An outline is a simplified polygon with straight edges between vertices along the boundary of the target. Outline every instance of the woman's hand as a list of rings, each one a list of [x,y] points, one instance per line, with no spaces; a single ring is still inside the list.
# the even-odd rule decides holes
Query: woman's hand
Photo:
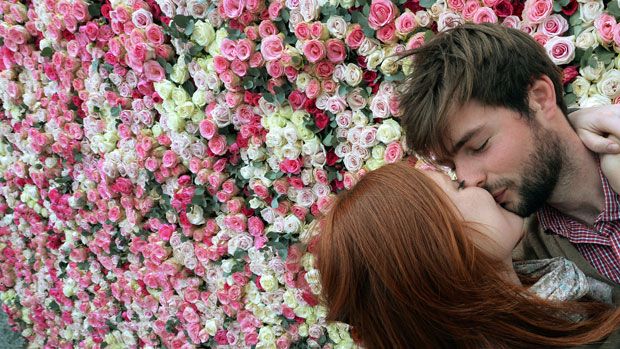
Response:
[[[608,105],[603,106],[580,109],[569,114],[568,117],[569,121],[584,144],[593,152],[605,154],[613,154],[620,153],[620,145],[606,136],[613,135],[620,140],[620,105]]]

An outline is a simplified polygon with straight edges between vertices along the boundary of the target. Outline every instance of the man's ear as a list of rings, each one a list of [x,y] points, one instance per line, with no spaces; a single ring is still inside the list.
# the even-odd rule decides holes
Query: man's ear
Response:
[[[534,111],[536,116],[541,111],[544,118],[551,118],[555,115],[555,111],[557,107],[555,89],[553,83],[548,76],[542,75],[541,77],[535,80],[531,85],[528,91],[529,103],[529,107]]]

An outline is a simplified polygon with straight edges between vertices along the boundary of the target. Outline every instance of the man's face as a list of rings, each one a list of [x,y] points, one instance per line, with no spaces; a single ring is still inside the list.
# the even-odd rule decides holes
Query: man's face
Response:
[[[459,180],[464,180],[466,186],[475,186],[484,188],[492,194],[496,202],[511,211],[526,217],[539,209],[550,196],[556,185],[563,162],[563,149],[557,136],[550,130],[544,129],[536,120],[530,121],[516,112],[506,108],[485,106],[475,101],[470,101],[452,117],[449,132],[449,143],[453,151],[452,160]]]

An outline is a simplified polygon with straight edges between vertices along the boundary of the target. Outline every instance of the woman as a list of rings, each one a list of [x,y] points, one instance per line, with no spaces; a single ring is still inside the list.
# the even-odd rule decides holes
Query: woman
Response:
[[[316,246],[317,263],[330,320],[350,323],[366,348],[537,348],[577,346],[606,339],[620,324],[620,312],[611,307],[611,287],[585,277],[572,263],[562,259],[544,260],[512,265],[511,252],[523,236],[523,219],[498,206],[490,194],[482,188],[462,188],[441,172],[417,169],[407,162],[387,165],[365,175],[354,188],[340,194],[333,207],[322,222],[322,231]],[[618,343],[609,348],[620,347]]]

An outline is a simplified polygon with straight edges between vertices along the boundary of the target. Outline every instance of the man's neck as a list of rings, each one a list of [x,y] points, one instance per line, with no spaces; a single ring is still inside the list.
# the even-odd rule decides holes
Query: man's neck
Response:
[[[605,199],[599,172],[598,158],[584,146],[576,134],[573,134],[568,136],[564,144],[567,156],[564,162],[560,177],[553,193],[547,204],[555,208],[564,214],[569,216],[589,226],[593,225],[596,218],[604,209],[605,205]]]

